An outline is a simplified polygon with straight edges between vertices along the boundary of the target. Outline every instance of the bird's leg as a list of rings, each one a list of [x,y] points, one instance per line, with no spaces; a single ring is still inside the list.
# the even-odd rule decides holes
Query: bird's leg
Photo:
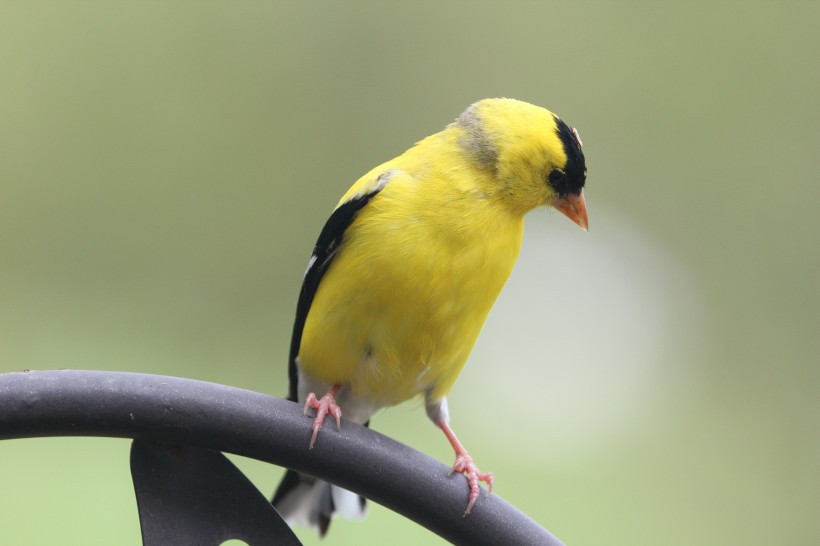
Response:
[[[317,399],[314,393],[309,393],[304,408],[304,414],[307,415],[308,408],[312,408],[316,410],[316,416],[313,423],[312,430],[313,430],[309,448],[313,449],[319,431],[328,412],[335,418],[337,429],[338,431],[340,427],[340,419],[342,415],[341,409],[337,404],[335,398],[341,389],[341,384],[334,384],[331,388],[321,399]]]
[[[437,425],[441,428],[454,450],[456,456],[456,460],[448,475],[457,472],[463,474],[467,478],[470,488],[469,502],[463,516],[467,516],[471,511],[480,493],[479,482],[485,482],[488,486],[488,495],[492,492],[493,482],[493,477],[492,473],[481,473],[464,446],[460,443],[452,429],[444,418],[440,418],[435,421]]]

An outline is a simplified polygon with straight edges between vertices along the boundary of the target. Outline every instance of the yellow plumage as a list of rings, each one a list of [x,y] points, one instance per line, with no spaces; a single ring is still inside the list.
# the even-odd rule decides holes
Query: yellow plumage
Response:
[[[348,417],[363,423],[380,407],[394,405],[417,395],[424,395],[429,415],[447,434],[459,457],[468,456],[449,429],[445,398],[464,365],[490,309],[513,268],[522,241],[524,215],[537,206],[552,205],[585,228],[586,214],[582,191],[586,173],[578,135],[544,108],[509,99],[490,99],[473,104],[451,125],[363,176],[344,194],[320,239],[309,266],[295,326],[291,368],[292,398],[303,402],[311,391],[331,392],[324,400],[326,410],[338,404]],[[477,495],[477,471],[470,458],[467,473],[473,490],[468,512]]]
[[[394,405],[433,387],[435,400],[447,393],[464,364],[490,308],[511,271],[521,243],[523,220],[495,201],[447,182],[456,180],[440,177],[418,180],[419,175],[397,161],[383,166],[397,171],[375,201],[362,210],[348,230],[343,250],[334,260],[317,291],[305,328],[299,359],[304,372],[327,384],[349,383],[354,396],[370,398],[382,405]],[[448,204],[446,213],[429,208],[431,198]]]
[[[383,190],[358,215],[346,232],[343,251],[337,256],[319,286],[306,322],[299,357],[302,371],[327,384],[349,383],[353,396],[369,398],[381,406],[393,405],[432,388],[431,400],[438,400],[449,392],[464,365],[490,309],[512,269],[521,244],[524,212],[550,201],[544,173],[566,161],[561,142],[555,133],[547,129],[555,124],[550,112],[518,101],[506,100],[479,105],[476,109],[486,122],[485,131],[507,141],[498,162],[505,167],[502,179],[461,148],[472,136],[458,123],[422,141],[402,155],[375,168],[356,182],[339,203],[376,188],[378,176],[393,172]]]

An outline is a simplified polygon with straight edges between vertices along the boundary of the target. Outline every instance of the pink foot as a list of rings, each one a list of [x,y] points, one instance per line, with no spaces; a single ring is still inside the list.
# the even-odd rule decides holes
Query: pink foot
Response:
[[[342,415],[341,408],[336,404],[335,396],[340,389],[340,385],[335,385],[329,392],[320,399],[317,399],[314,393],[310,393],[307,398],[304,408],[304,414],[308,415],[308,408],[313,408],[317,412],[312,427],[313,430],[309,448],[313,449],[319,431],[323,424],[325,418],[328,413],[334,417],[338,431],[340,427],[340,419]]]
[[[470,488],[469,502],[463,516],[467,516],[471,511],[480,494],[479,482],[485,482],[488,486],[488,495],[492,492],[493,484],[493,477],[492,473],[484,473],[480,472],[477,466],[473,461],[472,457],[465,451],[457,454],[456,460],[448,475],[457,472],[462,474],[467,478]]]

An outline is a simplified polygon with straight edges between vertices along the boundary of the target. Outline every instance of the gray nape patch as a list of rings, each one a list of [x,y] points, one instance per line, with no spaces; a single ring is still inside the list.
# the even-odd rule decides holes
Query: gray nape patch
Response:
[[[456,124],[465,130],[465,134],[459,141],[460,146],[483,168],[488,169],[495,169],[498,156],[497,150],[493,144],[485,131],[477,110],[476,104],[472,104],[456,119]]]

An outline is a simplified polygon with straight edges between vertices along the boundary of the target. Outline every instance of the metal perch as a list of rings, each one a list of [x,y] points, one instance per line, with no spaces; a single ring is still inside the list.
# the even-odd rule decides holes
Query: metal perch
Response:
[[[461,475],[447,477],[448,467],[426,455],[374,431],[350,422],[344,422],[340,432],[324,433],[314,449],[306,449],[310,432],[300,407],[290,401],[246,390],[189,379],[120,372],[60,370],[15,372],[0,375],[0,439],[58,436],[100,436],[136,439],[132,451],[132,465],[145,545],[160,544],[164,533],[174,533],[177,545],[188,527],[209,535],[216,545],[226,538],[241,538],[249,544],[298,544],[267,501],[228,460],[216,452],[227,452],[294,469],[354,491],[401,514],[455,544],[486,545],[527,545],[562,546],[557,538],[495,494],[482,498],[468,518],[462,517],[468,489]],[[198,483],[201,490],[232,491],[233,503],[216,495],[179,493],[184,487],[165,487],[167,480],[149,479],[163,474],[185,480],[183,469],[188,473],[188,483]],[[223,532],[231,536],[215,536],[216,530],[202,530],[202,521],[219,521],[224,518]],[[186,539],[192,544],[204,544],[201,536]],[[194,522],[184,528],[184,521]]]

